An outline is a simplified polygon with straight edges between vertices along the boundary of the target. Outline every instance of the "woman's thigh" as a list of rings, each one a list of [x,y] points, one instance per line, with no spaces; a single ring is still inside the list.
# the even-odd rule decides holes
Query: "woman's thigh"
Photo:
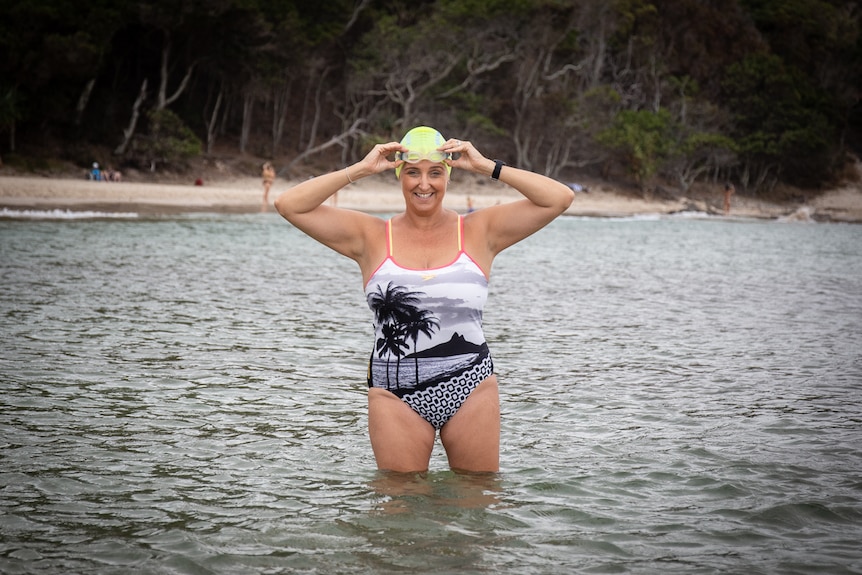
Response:
[[[370,438],[378,469],[400,472],[427,471],[436,435],[434,427],[394,394],[382,389],[370,388],[368,395],[368,420]]]
[[[450,420],[441,429],[441,440],[446,450],[450,467],[454,470],[478,472],[495,472],[499,470],[500,420],[500,403],[496,376],[492,375],[478,386]]]

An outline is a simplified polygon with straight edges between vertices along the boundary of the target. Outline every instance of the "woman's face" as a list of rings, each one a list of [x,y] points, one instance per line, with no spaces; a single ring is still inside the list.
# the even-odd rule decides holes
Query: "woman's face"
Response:
[[[407,205],[423,211],[442,205],[448,183],[448,174],[446,166],[442,163],[423,160],[417,163],[405,163],[401,170],[400,178],[402,190]]]

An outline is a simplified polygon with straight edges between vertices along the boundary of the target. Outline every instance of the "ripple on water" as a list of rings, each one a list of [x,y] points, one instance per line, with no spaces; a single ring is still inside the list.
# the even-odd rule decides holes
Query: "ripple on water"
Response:
[[[858,385],[862,378],[862,295],[859,227],[684,220],[620,221],[563,220],[499,256],[484,321],[501,384],[503,419],[502,474],[474,476],[451,473],[438,443],[429,473],[406,477],[377,473],[366,435],[364,371],[371,344],[370,320],[355,264],[338,258],[271,215],[129,220],[0,222],[1,317],[0,400],[0,571],[12,573],[270,573],[289,572],[548,573],[552,572],[681,573],[859,573],[862,497]]]

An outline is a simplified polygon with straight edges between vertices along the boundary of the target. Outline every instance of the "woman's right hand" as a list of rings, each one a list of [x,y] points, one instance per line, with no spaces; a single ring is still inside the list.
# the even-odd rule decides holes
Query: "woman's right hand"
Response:
[[[402,160],[389,160],[390,156],[394,156],[395,152],[403,152],[408,150],[398,142],[390,142],[388,143],[375,145],[369,153],[361,160],[352,166],[349,170],[351,180],[355,181],[359,178],[383,172],[389,170],[393,170],[402,163]]]

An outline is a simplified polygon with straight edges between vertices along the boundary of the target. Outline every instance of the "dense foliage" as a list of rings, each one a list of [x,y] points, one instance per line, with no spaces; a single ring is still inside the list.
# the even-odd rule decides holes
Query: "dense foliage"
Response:
[[[660,177],[685,189],[698,179],[732,179],[749,189],[765,189],[780,181],[809,186],[829,182],[860,143],[862,76],[862,8],[849,0],[89,0],[0,0],[0,152],[61,148],[67,157],[85,164],[84,151],[95,145],[109,146],[119,163],[158,166],[229,145],[235,152],[282,158],[289,167],[325,151],[341,151],[341,162],[360,156],[372,142],[396,139],[412,125],[431,124],[446,133],[480,143],[484,152],[559,178],[581,171],[625,171],[644,187]]]

